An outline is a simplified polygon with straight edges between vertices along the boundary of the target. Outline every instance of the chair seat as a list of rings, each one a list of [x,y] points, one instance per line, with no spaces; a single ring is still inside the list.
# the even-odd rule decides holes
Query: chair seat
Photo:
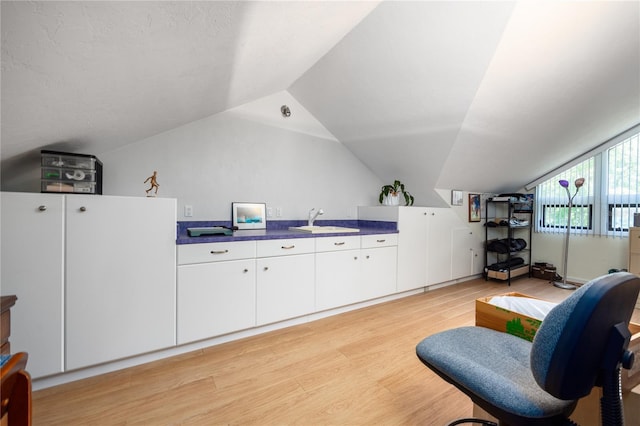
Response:
[[[547,420],[553,417],[559,419],[569,415],[575,407],[577,401],[568,401],[557,399],[542,389],[536,382],[530,370],[530,354],[532,343],[512,335],[480,327],[462,327],[449,330],[427,337],[416,346],[416,353],[422,362],[446,380],[468,395],[477,404],[495,417],[502,418],[513,424],[553,424]]]

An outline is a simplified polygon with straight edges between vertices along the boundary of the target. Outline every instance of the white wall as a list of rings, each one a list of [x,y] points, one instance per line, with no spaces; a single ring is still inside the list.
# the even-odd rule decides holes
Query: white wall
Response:
[[[628,238],[571,235],[569,242],[568,273],[567,280],[575,282],[586,282],[599,276],[607,274],[610,268],[620,269],[628,267]],[[563,263],[564,234],[554,234],[534,233],[533,238],[533,261],[553,263],[557,267],[558,273],[564,276]]]
[[[313,207],[322,207],[326,213],[321,219],[357,219],[357,205],[377,205],[377,199],[382,182],[348,150],[340,142],[315,135],[268,124],[263,118],[255,119],[242,111],[230,110],[165,132],[100,156],[104,166],[104,194],[144,196],[148,185],[142,182],[157,169],[160,197],[173,197],[178,199],[178,220],[230,220],[231,203],[235,201],[252,202],[266,202],[268,207],[273,207],[274,219],[306,219],[308,211]],[[279,98],[264,105],[280,114]],[[184,218],[184,205],[193,205],[194,214],[192,218]],[[282,216],[276,217],[277,208],[281,208]],[[292,118],[298,109],[292,105]]]

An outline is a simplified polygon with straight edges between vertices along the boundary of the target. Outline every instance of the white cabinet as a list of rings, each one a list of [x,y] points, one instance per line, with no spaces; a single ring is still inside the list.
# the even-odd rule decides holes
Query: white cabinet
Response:
[[[175,200],[85,195],[2,193],[2,294],[16,294],[18,300],[12,312],[12,348],[29,352],[29,372],[36,378],[157,349],[175,344]]]
[[[316,309],[320,311],[385,296],[396,292],[397,252],[397,239],[395,234],[385,234],[384,237],[378,236],[362,236],[362,250],[360,237],[332,237],[318,238],[316,245]]]
[[[316,250],[316,310],[321,311],[357,302],[358,283],[360,276],[360,237],[349,236],[347,237],[325,237],[317,239]]]
[[[257,325],[263,325],[312,313],[315,305],[314,254],[315,245],[313,238],[305,238],[301,239],[282,239],[257,241],[257,280],[256,284],[257,294]]]
[[[430,285],[445,282],[452,279],[452,255],[453,251],[452,234],[454,228],[460,221],[457,215],[449,208],[427,208],[427,284]]]
[[[482,250],[481,239],[474,235],[469,226],[450,208],[413,207],[400,206],[396,207],[359,207],[359,220],[380,220],[397,222],[398,230],[398,272],[397,291],[401,292],[477,274],[482,271],[482,262],[478,262],[478,255]]]
[[[256,291],[255,286],[256,270],[255,263],[256,243],[251,241],[182,245],[178,247],[177,335],[177,343],[182,344],[204,339],[256,326]]]
[[[392,294],[397,291],[397,234],[389,234],[387,235],[377,235],[363,236],[361,243],[362,247],[361,254],[361,273],[360,284],[361,290],[359,293],[361,300],[368,300]]]
[[[1,277],[0,288],[3,295],[16,295],[18,299],[11,311],[11,347],[13,352],[24,351],[29,353],[29,373],[35,378],[63,372],[63,296],[64,274],[63,266],[64,248],[64,197],[53,194],[19,193],[2,192],[0,196],[1,238]]]
[[[424,287],[427,283],[427,269],[426,265],[427,253],[427,209],[423,207],[416,207],[414,208],[398,208],[398,212],[396,220],[398,224],[398,291],[412,290],[420,287]]]
[[[100,196],[86,195],[66,195],[66,297],[65,318],[66,370],[75,369],[139,354],[175,345],[175,273],[176,203],[175,199]]]

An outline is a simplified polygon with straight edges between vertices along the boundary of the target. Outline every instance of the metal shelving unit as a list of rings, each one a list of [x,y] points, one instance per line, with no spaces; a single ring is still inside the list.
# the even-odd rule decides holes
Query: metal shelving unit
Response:
[[[495,197],[486,201],[485,210],[485,263],[484,274],[486,281],[490,278],[506,281],[510,286],[512,278],[525,275],[531,276],[532,268],[532,253],[531,248],[534,209],[532,199],[523,200],[512,197]]]

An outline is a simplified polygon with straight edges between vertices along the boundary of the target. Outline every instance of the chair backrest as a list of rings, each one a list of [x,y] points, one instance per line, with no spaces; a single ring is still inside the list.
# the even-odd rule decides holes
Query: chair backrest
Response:
[[[3,425],[13,426],[14,425],[18,426],[31,425],[31,381],[29,373],[25,370],[27,362],[28,356],[27,352],[21,352],[11,356],[11,358],[1,367],[0,378],[1,387],[0,390],[0,415]]]
[[[640,290],[640,278],[630,273],[621,272],[600,277],[588,282],[577,290],[563,302],[549,312],[535,336],[531,351],[531,370],[538,384],[549,393],[558,398],[568,400],[581,398],[589,394],[600,378],[604,358],[615,326],[622,323],[629,337],[628,325]],[[628,345],[628,336],[626,342],[621,343],[616,364]]]

